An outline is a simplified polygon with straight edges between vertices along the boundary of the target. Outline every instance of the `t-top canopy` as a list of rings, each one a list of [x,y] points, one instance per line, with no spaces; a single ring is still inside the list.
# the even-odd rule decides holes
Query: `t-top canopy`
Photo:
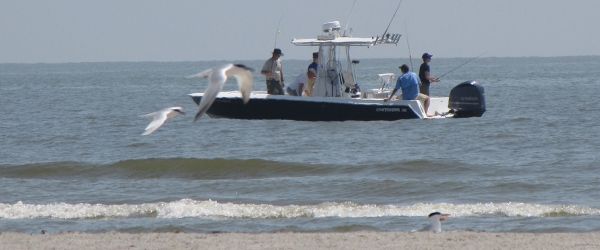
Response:
[[[325,35],[318,36],[316,39],[293,39],[292,43],[297,46],[369,46],[373,46],[379,44],[397,44],[402,34],[395,34],[385,33],[380,37],[362,38],[346,36],[340,36],[339,31],[341,27],[339,21],[334,21],[323,24],[322,28]]]
[[[366,38],[344,37],[322,37],[315,39],[292,39],[292,43],[297,46],[373,46],[377,40],[374,38]]]

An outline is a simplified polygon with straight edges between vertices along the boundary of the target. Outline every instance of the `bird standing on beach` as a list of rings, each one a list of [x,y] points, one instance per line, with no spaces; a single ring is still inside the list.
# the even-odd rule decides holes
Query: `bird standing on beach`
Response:
[[[166,108],[149,114],[143,115],[141,116],[144,117],[149,118],[153,118],[153,121],[146,127],[145,132],[141,135],[146,135],[150,134],[160,127],[166,120],[166,119],[174,117],[180,114],[185,114],[182,107],[169,107],[171,108]]]
[[[435,212],[428,215],[430,223],[430,224],[419,230],[417,231],[432,231],[436,233],[438,233],[442,231],[441,225],[441,221],[445,221],[445,217],[450,216],[450,214],[443,214],[439,212]]]
[[[244,103],[249,101],[250,94],[252,87],[252,73],[253,69],[240,64],[225,64],[212,69],[210,69],[188,77],[188,78],[195,77],[209,77],[209,83],[199,104],[199,109],[194,118],[194,122],[202,116],[210,107],[216,98],[217,94],[221,91],[228,77],[234,76],[237,80]]]

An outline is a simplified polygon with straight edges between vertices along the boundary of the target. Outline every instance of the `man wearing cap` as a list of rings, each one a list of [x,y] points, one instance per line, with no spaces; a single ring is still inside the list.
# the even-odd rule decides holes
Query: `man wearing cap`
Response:
[[[314,52],[312,55],[313,62],[308,66],[308,68],[309,72],[312,68],[313,69],[314,77],[308,79],[308,85],[305,90],[307,96],[312,96],[312,91],[316,82],[316,73],[318,69],[318,52]]]
[[[313,62],[308,66],[308,69],[313,68],[317,73],[318,67],[318,52],[314,52],[312,55]]]
[[[428,64],[431,60],[432,55],[428,53],[425,53],[422,55],[423,63],[420,67],[419,72],[419,78],[421,82],[419,86],[420,93],[424,94],[428,96],[430,95],[429,92],[429,87],[431,82],[435,82],[439,81],[435,78],[430,76],[430,67]]]
[[[276,48],[272,53],[272,57],[267,60],[263,66],[261,73],[262,75],[266,76],[267,92],[268,94],[279,95],[284,95],[283,89],[284,83],[281,60],[278,59],[284,55],[280,49]]]
[[[405,64],[399,67],[402,73],[402,74],[398,79],[395,87],[389,98],[385,98],[384,101],[385,102],[389,101],[394,95],[398,89],[402,89],[402,100],[418,100],[424,105],[424,109],[426,116],[431,117],[427,113],[428,108],[430,104],[430,99],[427,95],[420,93],[418,89],[419,83],[418,76],[414,73],[409,71],[409,67]]]

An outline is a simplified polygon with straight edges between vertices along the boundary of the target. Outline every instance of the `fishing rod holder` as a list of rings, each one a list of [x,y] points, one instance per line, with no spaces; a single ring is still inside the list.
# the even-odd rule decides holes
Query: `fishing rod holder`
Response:
[[[393,44],[397,45],[397,44],[399,41],[402,34],[398,34],[394,33],[392,34],[389,33],[385,34],[381,37],[378,36],[374,38],[375,40],[374,45],[381,44]]]

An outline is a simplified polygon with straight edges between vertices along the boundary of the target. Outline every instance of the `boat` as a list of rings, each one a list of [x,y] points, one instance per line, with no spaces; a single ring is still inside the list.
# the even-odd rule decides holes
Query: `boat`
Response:
[[[363,38],[340,35],[340,21],[323,23],[322,34],[312,39],[293,39],[292,43],[297,46],[313,46],[318,47],[319,58],[316,83],[311,96],[270,95],[263,91],[253,91],[248,102],[244,103],[238,91],[220,92],[206,114],[212,118],[249,119],[273,119],[307,121],[363,121],[442,118],[449,117],[463,118],[470,117],[481,117],[486,110],[484,90],[482,86],[475,81],[466,81],[455,86],[448,97],[430,97],[430,105],[426,113],[421,102],[416,100],[408,100],[394,99],[384,103],[383,99],[389,97],[391,93],[390,85],[395,86],[395,73],[378,74],[381,84],[380,88],[361,91],[356,79],[355,68],[359,61],[350,59],[350,47],[365,46],[397,45],[402,34],[384,34],[380,37]],[[189,95],[196,104],[200,103],[203,93],[193,93]]]

